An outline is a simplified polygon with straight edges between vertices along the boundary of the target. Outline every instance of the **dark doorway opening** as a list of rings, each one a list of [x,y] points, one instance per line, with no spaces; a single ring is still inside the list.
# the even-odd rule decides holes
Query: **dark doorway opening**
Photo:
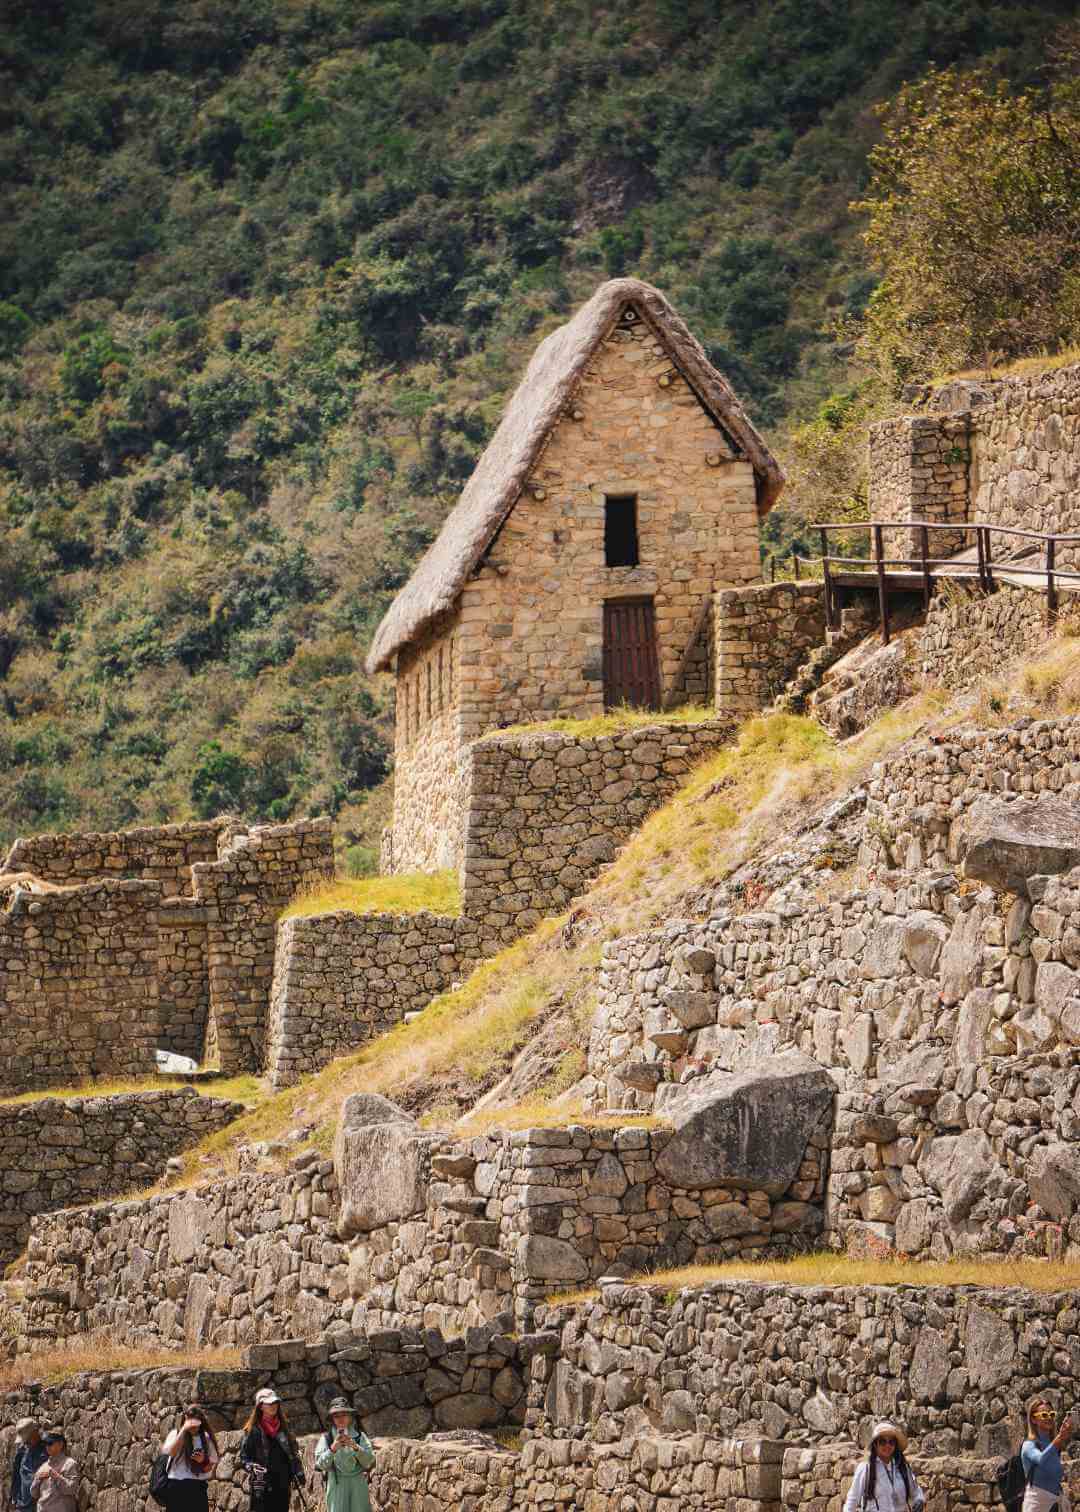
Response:
[[[610,600],[604,603],[603,634],[604,707],[611,708],[622,705],[657,710],[660,705],[660,695],[654,607],[652,598]]]
[[[639,550],[637,516],[637,497],[632,495],[606,497],[605,502],[605,563],[607,567],[633,567],[639,565]]]

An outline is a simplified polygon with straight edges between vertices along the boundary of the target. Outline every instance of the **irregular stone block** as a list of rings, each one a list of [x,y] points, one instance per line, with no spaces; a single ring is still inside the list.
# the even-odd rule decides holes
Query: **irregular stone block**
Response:
[[[919,1173],[928,1184],[941,1194],[948,1222],[956,1225],[966,1220],[985,1191],[988,1179],[999,1167],[987,1135],[978,1129],[958,1135],[938,1135],[928,1143],[918,1163]]]
[[[575,1247],[565,1241],[549,1236],[533,1234],[520,1238],[517,1249],[517,1268],[520,1275],[528,1280],[566,1282],[587,1279],[589,1274],[587,1262]]]
[[[430,1148],[434,1140],[409,1124],[389,1123],[339,1130],[336,1164],[341,1203],[339,1233],[345,1239],[418,1214],[426,1207]]]
[[[1060,1142],[1034,1149],[1027,1175],[1031,1198],[1052,1218],[1062,1223],[1068,1222],[1080,1205],[1080,1146]]]
[[[795,1178],[811,1134],[831,1104],[834,1091],[832,1079],[818,1063],[797,1052],[789,1052],[763,1059],[753,1070],[734,1075],[708,1076],[688,1085],[682,1097],[665,1104],[665,1112],[674,1119],[676,1132],[657,1158],[657,1173],[672,1185],[692,1190],[721,1186],[764,1191],[771,1196],[781,1196]]]
[[[1055,797],[1044,796],[1037,799],[1006,800],[987,798],[974,803],[957,828],[957,846],[966,877],[986,882],[998,889],[1026,896],[1028,877],[1062,874],[1080,862],[1080,808]]]

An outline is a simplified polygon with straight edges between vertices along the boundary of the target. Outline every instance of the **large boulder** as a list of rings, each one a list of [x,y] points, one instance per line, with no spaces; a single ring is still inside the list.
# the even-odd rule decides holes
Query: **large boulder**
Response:
[[[1080,807],[1049,795],[1035,799],[1012,799],[983,798],[974,804],[956,828],[957,851],[967,877],[986,882],[995,888],[1026,896],[1029,877],[1060,874],[1080,863]]]
[[[795,1178],[810,1137],[831,1104],[835,1088],[830,1076],[817,1062],[793,1050],[764,1059],[752,1069],[732,1076],[721,1072],[719,1082],[708,1076],[687,1085],[684,1096],[665,1107],[677,1130],[657,1159],[657,1173],[672,1186],[695,1190],[721,1186],[783,1195]]]
[[[421,1213],[426,1206],[431,1162],[431,1148],[437,1139],[421,1132],[415,1122],[386,1099],[357,1094],[344,1102],[335,1141],[334,1160],[341,1201],[339,1233],[345,1239]],[[380,1121],[349,1122],[374,1116]]]

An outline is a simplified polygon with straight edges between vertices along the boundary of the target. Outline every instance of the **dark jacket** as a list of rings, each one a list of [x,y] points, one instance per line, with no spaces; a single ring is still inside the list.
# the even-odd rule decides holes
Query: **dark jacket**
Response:
[[[300,1459],[295,1443],[283,1427],[276,1436],[267,1435],[260,1425],[255,1425],[246,1435],[240,1449],[240,1460],[243,1467],[259,1466],[267,1471],[267,1488],[279,1494],[288,1490],[295,1479],[304,1485],[304,1476]]]
[[[22,1509],[31,1507],[32,1503],[29,1491],[29,1484],[36,1472],[48,1457],[43,1439],[39,1438],[38,1442],[32,1447],[21,1443],[14,1457],[10,1496],[10,1500],[18,1507]],[[24,1464],[27,1484],[24,1492],[22,1484]]]

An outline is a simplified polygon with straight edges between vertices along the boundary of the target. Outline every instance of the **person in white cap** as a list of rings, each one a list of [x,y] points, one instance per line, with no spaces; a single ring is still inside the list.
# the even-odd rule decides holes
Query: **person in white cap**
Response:
[[[38,1422],[27,1416],[16,1423],[16,1434],[19,1446],[15,1453],[9,1495],[10,1504],[18,1512],[31,1512],[33,1505],[31,1487],[36,1473],[46,1461],[47,1453]]]
[[[872,1506],[876,1512],[921,1512],[925,1505],[925,1498],[904,1456],[908,1441],[907,1436],[901,1428],[890,1422],[879,1422],[873,1429],[866,1459],[857,1468],[844,1504],[844,1512],[860,1512]]]
[[[278,1395],[270,1388],[262,1388],[256,1393],[254,1409],[244,1426],[245,1436],[240,1449],[240,1464],[249,1474],[252,1512],[287,1512],[293,1484],[304,1487],[305,1479],[295,1440],[289,1429]]]

